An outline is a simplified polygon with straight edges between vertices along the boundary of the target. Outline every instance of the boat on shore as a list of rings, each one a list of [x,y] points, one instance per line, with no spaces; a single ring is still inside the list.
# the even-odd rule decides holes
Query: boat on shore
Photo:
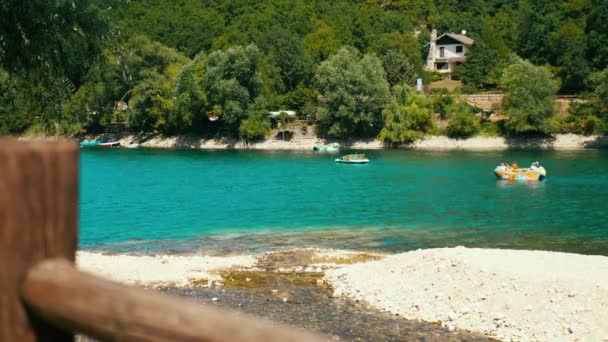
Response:
[[[356,164],[362,164],[369,163],[369,159],[367,158],[366,158],[365,154],[349,154],[351,155],[346,155],[336,159],[334,160],[339,163]]]
[[[101,142],[98,140],[94,140],[96,141],[84,141],[80,142],[80,147],[98,147]]]
[[[515,181],[534,181],[543,180],[546,176],[547,173],[544,167],[541,166],[532,168],[525,168],[513,169],[500,165],[495,168],[494,173],[498,179],[504,180]]]
[[[320,144],[314,145],[313,149],[314,151],[325,152],[338,152],[340,149],[340,144],[336,143],[333,143],[329,144]]]
[[[120,142],[118,141],[110,141],[112,142],[108,142],[100,143],[97,145],[100,147],[118,147],[120,146]]]

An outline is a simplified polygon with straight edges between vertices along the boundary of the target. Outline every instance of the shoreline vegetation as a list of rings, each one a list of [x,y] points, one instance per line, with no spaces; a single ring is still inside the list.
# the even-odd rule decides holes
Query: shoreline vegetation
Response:
[[[295,121],[314,123],[319,137],[339,141],[379,141],[388,146],[436,147],[424,136],[447,136],[458,139],[492,136],[506,137],[504,142],[487,142],[498,148],[522,140],[566,134],[603,135],[608,134],[608,58],[603,49],[608,38],[605,20],[608,8],[602,1],[594,0],[572,3],[519,0],[506,5],[499,1],[463,3],[443,0],[430,4],[363,3],[343,1],[267,1],[263,6],[245,4],[237,11],[229,0],[210,3],[187,0],[177,10],[171,1],[118,1],[107,7],[90,0],[77,0],[72,7],[37,2],[44,11],[22,10],[15,3],[0,10],[12,23],[6,27],[24,27],[23,32],[0,30],[0,135],[43,135],[71,137],[123,130],[180,137],[185,134],[239,138],[249,148],[266,148],[264,138],[276,127],[286,128]],[[446,69],[429,62],[430,42],[437,33],[461,32],[470,45],[457,56],[458,66]],[[478,140],[447,141],[445,145],[467,148]],[[58,17],[71,19],[63,22],[46,21]],[[236,140],[225,145],[239,145]]]
[[[254,289],[267,285],[272,277],[282,277],[284,287],[270,290],[288,303],[289,284],[305,285],[332,291],[335,298],[343,296],[400,317],[438,324],[450,331],[465,330],[506,341],[517,340],[602,340],[608,336],[608,325],[602,320],[608,313],[608,257],[556,252],[455,247],[412,251],[393,255],[350,251],[307,249],[286,250],[255,255],[212,257],[200,255],[163,255],[147,256],[111,255],[82,251],[78,252],[77,261],[80,268],[121,282],[160,289],[169,287],[188,288],[239,288]],[[221,294],[212,301],[222,301]]]

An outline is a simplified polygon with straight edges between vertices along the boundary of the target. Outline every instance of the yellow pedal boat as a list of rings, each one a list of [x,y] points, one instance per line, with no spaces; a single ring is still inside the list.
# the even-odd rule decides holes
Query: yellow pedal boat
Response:
[[[498,179],[514,181],[533,181],[542,180],[546,177],[547,173],[544,167],[541,166],[536,168],[524,168],[516,169],[508,168],[504,166],[497,166],[494,171],[495,174]]]

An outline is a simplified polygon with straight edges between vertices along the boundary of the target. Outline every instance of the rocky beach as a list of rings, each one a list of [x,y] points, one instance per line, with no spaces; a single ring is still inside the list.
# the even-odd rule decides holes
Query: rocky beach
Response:
[[[277,302],[260,312],[257,304],[242,309],[280,321],[281,304],[299,302],[299,309],[315,298],[323,298],[324,304],[334,308],[338,301],[346,301],[361,314],[372,314],[387,325],[418,321],[437,327],[436,336],[459,340],[483,336],[509,341],[605,341],[608,337],[608,285],[608,257],[538,251],[479,249],[457,247],[413,251],[393,255],[329,250],[299,249],[248,256],[213,257],[186,255],[129,256],[79,252],[78,263],[81,269],[119,281],[160,289],[166,292],[198,298],[204,302],[225,304],[238,310],[246,302],[259,303],[261,296],[268,296]],[[310,326],[297,320],[285,322],[323,331],[329,331],[321,326]],[[475,334],[468,337],[466,331]]]
[[[395,146],[388,146],[378,139],[366,139],[327,140],[318,137],[313,128],[309,128],[305,135],[299,130],[293,130],[289,139],[284,139],[278,131],[273,131],[264,140],[256,142],[245,142],[241,140],[230,138],[206,138],[194,135],[165,136],[161,135],[136,135],[130,134],[90,135],[85,137],[85,141],[92,141],[102,138],[120,142],[121,146],[127,146],[134,143],[146,148],[170,148],[211,150],[224,149],[284,150],[312,151],[314,146],[318,144],[336,142],[340,143],[343,148],[357,150],[375,150],[392,147],[396,148],[426,150],[492,150],[525,149],[535,148],[542,149],[573,150],[589,148],[608,148],[608,137],[595,135],[558,134],[550,138],[513,138],[482,136],[478,136],[466,139],[456,139],[445,136],[427,136],[412,143]]]

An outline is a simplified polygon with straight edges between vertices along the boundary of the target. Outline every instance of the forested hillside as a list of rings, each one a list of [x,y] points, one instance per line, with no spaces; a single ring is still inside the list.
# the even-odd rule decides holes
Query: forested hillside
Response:
[[[418,98],[409,88],[419,77],[428,82],[439,77],[423,70],[431,28],[443,32],[466,32],[475,41],[468,60],[453,75],[462,81],[467,92],[498,88],[512,95],[504,110],[516,118],[499,129],[503,133],[546,134],[565,130],[596,133],[604,130],[608,109],[608,2],[604,0],[361,0],[357,1],[253,0],[67,0],[55,2],[9,0],[0,6],[0,16],[8,19],[0,24],[0,133],[38,133],[68,135],[103,130],[104,124],[120,122],[137,131],[156,131],[169,134],[186,132],[238,134],[247,139],[255,139],[267,131],[266,113],[270,110],[291,109],[318,119],[321,132],[334,137],[381,134],[389,142],[406,142],[434,129],[428,118],[435,111],[455,121],[451,128],[474,125],[474,130],[456,130],[453,136],[467,136],[483,130],[483,122],[473,122],[473,110],[444,98]],[[587,104],[575,107],[575,115],[566,122],[557,122],[544,101],[557,93],[576,94],[590,99]],[[514,97],[527,83],[546,91],[513,109]],[[538,75],[518,87],[516,80],[529,75]],[[209,122],[209,116],[219,116],[219,122]]]

